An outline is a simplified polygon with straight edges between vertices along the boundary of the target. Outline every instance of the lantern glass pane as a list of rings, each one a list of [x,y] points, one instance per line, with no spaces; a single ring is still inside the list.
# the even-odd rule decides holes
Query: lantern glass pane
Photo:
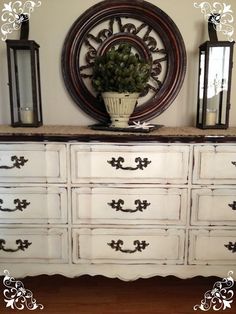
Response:
[[[10,49],[11,69],[10,67],[11,75],[10,73],[11,78],[11,82],[12,98],[13,107],[12,109],[13,119],[15,122],[19,122],[20,120],[20,102],[18,90],[19,89],[17,83],[17,76],[15,70],[17,69],[16,56],[16,52],[14,49]]]
[[[200,56],[200,65],[199,74],[200,72],[199,81],[199,90],[198,88],[199,93],[198,97],[199,105],[199,119],[198,123],[202,124],[203,110],[203,104],[204,90],[204,86],[205,68],[205,51],[201,51]]]
[[[17,70],[18,75],[20,104],[20,119],[23,124],[29,124],[33,123],[33,105],[32,82],[32,77],[31,72],[32,74],[31,65],[31,54],[30,50],[17,50],[17,58],[18,72]]]
[[[209,47],[209,64],[208,75],[207,98],[207,107],[206,124],[211,126],[218,124],[226,124],[226,112],[227,102],[228,82],[229,66],[230,56],[230,47]]]
[[[38,103],[37,110],[37,118],[40,122],[42,118],[40,110],[41,106],[40,88],[40,84],[39,63],[39,54],[38,50],[35,50],[35,70],[36,82],[37,86],[36,91],[37,105]]]

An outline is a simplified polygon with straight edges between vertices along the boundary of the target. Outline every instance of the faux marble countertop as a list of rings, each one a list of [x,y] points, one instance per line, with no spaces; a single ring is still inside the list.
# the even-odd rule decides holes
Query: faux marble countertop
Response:
[[[232,127],[225,130],[220,129],[210,129],[204,130],[193,127],[162,127],[149,133],[120,132],[93,130],[89,127],[77,126],[70,126],[52,125],[54,126],[47,125],[36,128],[16,128],[6,125],[0,125],[0,141],[29,141],[37,140],[66,141],[70,140],[87,141],[101,140],[117,142],[124,141],[161,141],[165,142],[178,141],[188,142],[195,141],[199,142],[212,141],[236,141],[236,127]]]

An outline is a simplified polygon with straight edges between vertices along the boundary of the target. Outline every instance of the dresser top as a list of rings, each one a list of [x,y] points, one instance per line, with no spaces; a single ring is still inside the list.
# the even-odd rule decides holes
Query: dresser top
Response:
[[[137,141],[147,141],[170,142],[236,142],[236,127],[232,127],[225,130],[220,130],[210,129],[204,130],[193,127],[163,127],[148,133],[119,132],[109,131],[103,131],[93,130],[88,127],[78,126],[61,126],[57,125],[51,126],[47,125],[36,128],[16,128],[6,125],[0,125],[0,141],[41,141],[45,140],[50,141],[81,141],[85,142],[94,141],[120,142]]]

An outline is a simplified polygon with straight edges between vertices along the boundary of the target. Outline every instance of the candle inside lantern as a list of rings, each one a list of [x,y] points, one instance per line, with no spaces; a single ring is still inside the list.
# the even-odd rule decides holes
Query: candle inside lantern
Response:
[[[34,120],[34,117],[32,108],[28,107],[24,107],[22,108],[21,109],[21,122],[24,124],[32,124]]]
[[[217,115],[217,110],[215,109],[207,109],[206,118],[206,125],[207,125],[211,126],[216,125]]]

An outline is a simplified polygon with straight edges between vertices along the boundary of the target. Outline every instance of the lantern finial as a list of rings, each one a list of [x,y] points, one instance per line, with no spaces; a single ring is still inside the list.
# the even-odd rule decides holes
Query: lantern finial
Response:
[[[28,40],[29,34],[29,20],[28,15],[24,14],[22,14],[20,15],[21,25],[20,40]]]
[[[220,21],[221,15],[217,13],[212,13],[208,19],[208,30],[209,38],[211,42],[217,42],[218,40],[216,28],[216,25],[220,23]]]

